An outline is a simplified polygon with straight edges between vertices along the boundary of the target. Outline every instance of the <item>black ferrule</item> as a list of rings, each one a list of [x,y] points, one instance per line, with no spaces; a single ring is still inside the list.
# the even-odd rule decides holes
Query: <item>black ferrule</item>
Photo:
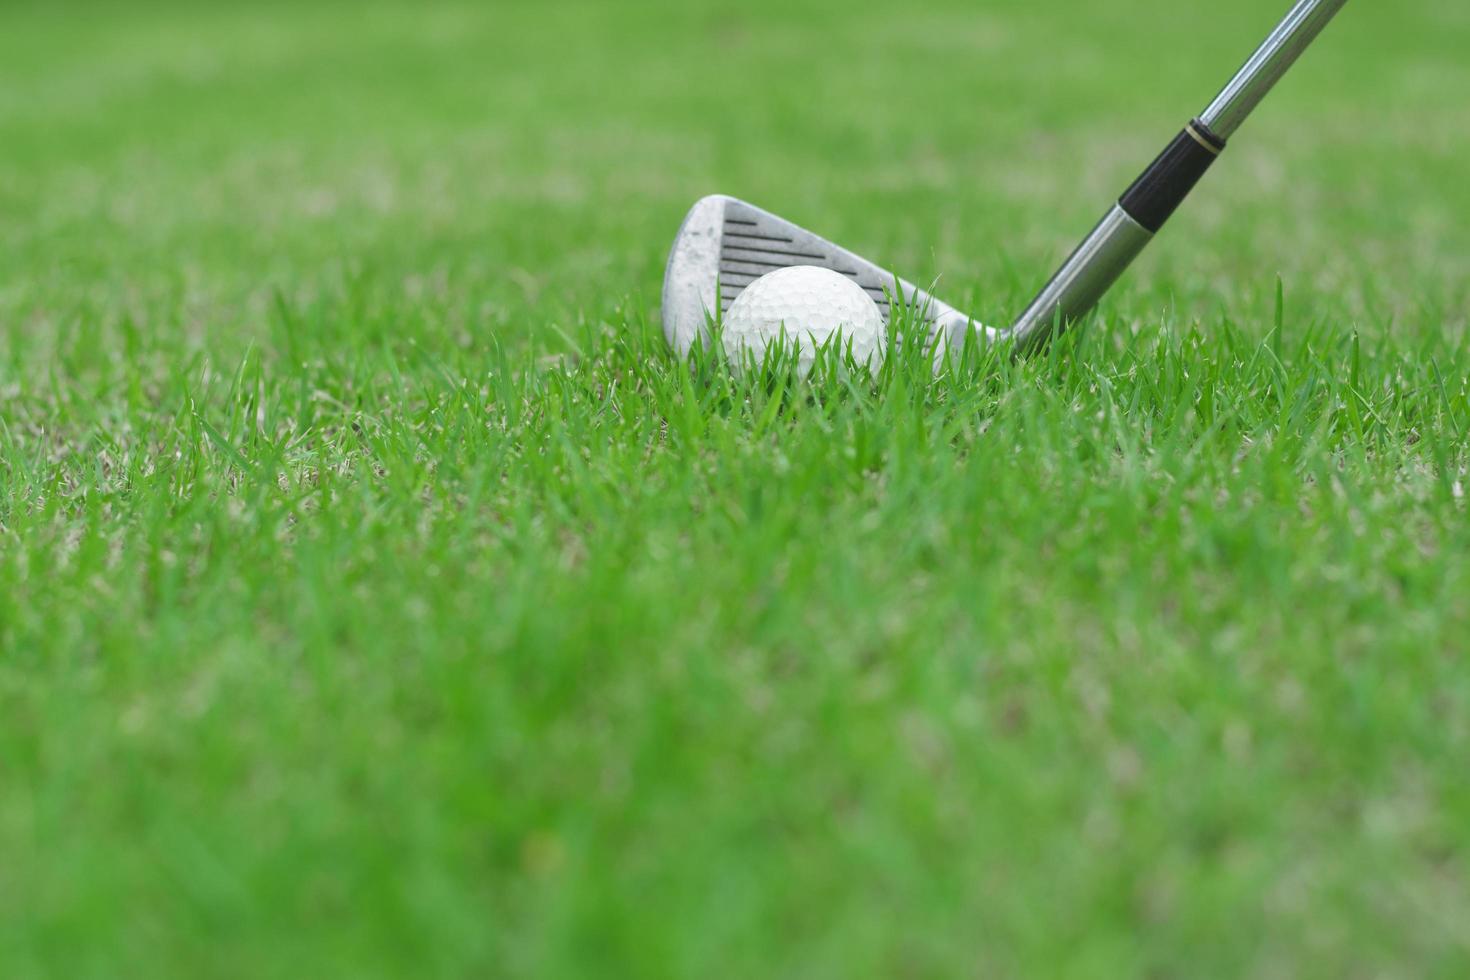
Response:
[[[1119,204],[1135,221],[1152,233],[1157,232],[1187,196],[1224,148],[1226,142],[1198,120],[1194,120],[1178,135],[1120,198]]]

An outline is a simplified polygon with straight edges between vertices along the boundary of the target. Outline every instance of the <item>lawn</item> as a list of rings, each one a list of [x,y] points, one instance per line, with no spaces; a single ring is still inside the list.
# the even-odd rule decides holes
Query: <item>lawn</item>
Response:
[[[862,2],[118,5],[12,1],[0,9],[0,975],[19,978],[396,976],[859,977],[1430,977],[1470,973],[1470,110],[1470,9],[1460,0],[1349,3],[1091,322],[1029,362],[980,353],[935,379],[914,360],[812,383],[681,363],[664,348],[657,314],[664,255],[685,208],[711,190],[739,194],[880,260],[988,322],[1004,324],[1141,166],[1207,100],[1284,10],[1286,0],[1043,0]]]

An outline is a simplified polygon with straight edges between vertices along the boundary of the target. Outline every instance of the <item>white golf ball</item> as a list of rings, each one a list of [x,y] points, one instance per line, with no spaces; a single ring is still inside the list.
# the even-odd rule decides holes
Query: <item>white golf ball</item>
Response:
[[[722,320],[724,347],[732,362],[740,365],[749,351],[759,360],[766,349],[784,335],[787,343],[797,349],[799,369],[803,377],[811,370],[818,349],[837,334],[842,351],[850,348],[856,363],[878,366],[886,352],[886,329],[879,309],[867,292],[853,280],[833,270],[811,266],[795,266],[778,269],[752,282],[737,297]]]

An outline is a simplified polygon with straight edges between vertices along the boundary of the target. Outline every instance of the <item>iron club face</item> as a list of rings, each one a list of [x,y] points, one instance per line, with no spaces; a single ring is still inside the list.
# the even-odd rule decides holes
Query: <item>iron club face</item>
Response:
[[[895,300],[919,312],[931,322],[931,342],[950,343],[975,326],[970,317],[871,262],[799,226],[744,201],[724,195],[709,195],[696,202],[682,223],[668,258],[662,294],[662,318],[666,341],[682,356],[701,338],[708,342],[710,323],[725,312],[744,287],[769,272],[790,266],[809,265],[831,269],[852,279],[873,298],[887,323]]]

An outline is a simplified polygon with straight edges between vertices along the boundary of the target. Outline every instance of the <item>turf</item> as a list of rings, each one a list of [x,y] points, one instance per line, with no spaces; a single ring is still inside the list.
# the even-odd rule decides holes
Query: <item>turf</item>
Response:
[[[937,380],[911,360],[800,382],[778,371],[735,378],[715,359],[684,365],[664,350],[656,311],[665,249],[687,204],[712,189],[743,195],[879,259],[993,323],[1013,314],[1057,258],[1279,16],[1282,1],[1053,3],[583,3],[464,6],[7,4],[0,13],[0,973],[8,977],[213,976],[1455,976],[1470,972],[1470,526],[1470,337],[1468,13],[1458,0],[1350,4],[1088,327],[1025,364],[977,353]]]

